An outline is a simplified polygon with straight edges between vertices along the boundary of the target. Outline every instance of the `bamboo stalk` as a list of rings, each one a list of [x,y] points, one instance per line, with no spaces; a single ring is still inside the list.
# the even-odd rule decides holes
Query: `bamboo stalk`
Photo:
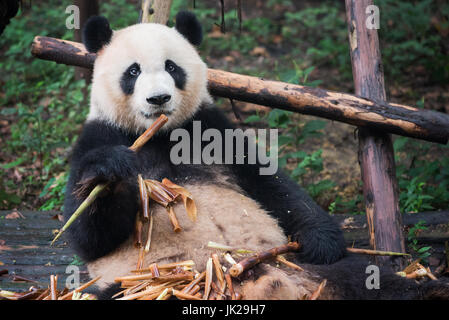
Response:
[[[192,289],[186,292],[187,294],[194,295],[199,292],[200,288],[200,286],[199,285],[195,285]]]
[[[212,256],[213,264],[215,269],[215,273],[222,289],[224,288],[225,281],[224,278],[223,272],[219,259],[218,255],[214,253]]]
[[[91,280],[77,288],[70,292],[58,298],[58,300],[65,300],[72,296],[74,292],[80,292],[84,290],[99,280],[101,278],[100,276]]]
[[[352,253],[356,253],[372,255],[391,256],[408,256],[411,254],[404,253],[387,251],[375,250],[366,249],[352,248],[347,248],[347,251]]]
[[[53,240],[50,245],[50,246],[54,244],[71,224],[84,212],[86,208],[90,206],[96,199],[101,192],[107,187],[107,184],[99,184],[94,188],[88,196],[81,204],[72,215],[59,232]]]
[[[164,298],[168,293],[169,288],[165,288],[156,299],[157,300],[163,300]]]
[[[304,269],[297,265],[285,259],[285,257],[278,255],[275,260],[289,267],[299,271],[304,271]]]
[[[137,263],[136,268],[137,270],[142,269],[144,262],[145,251],[143,247],[142,246],[139,250],[138,260]]]
[[[191,282],[184,287],[181,291],[184,293],[189,293],[190,290],[199,283],[203,280],[206,274],[206,272],[204,271],[196,278]]]
[[[314,300],[318,299],[327,283],[327,281],[325,278],[320,284],[316,290],[311,296],[309,300]]]
[[[208,300],[211,289],[211,286],[213,274],[213,265],[212,258],[209,258],[206,265],[206,272],[205,287],[204,291],[203,300]]]
[[[257,264],[264,261],[275,258],[277,255],[299,250],[300,246],[299,242],[289,242],[288,244],[265,251],[246,258],[237,264],[232,266],[229,271],[232,277],[236,277],[245,271]]]
[[[57,300],[57,291],[56,293],[57,287],[57,276],[53,275],[51,275],[50,278],[50,300]]]
[[[144,280],[155,279],[159,281],[169,281],[188,280],[192,280],[194,277],[193,273],[189,272],[178,274],[165,275],[157,277],[150,273],[149,274],[137,275],[126,276],[122,277],[118,277],[114,279],[115,282],[132,281],[137,281]]]
[[[172,205],[168,205],[166,209],[169,219],[173,226],[173,231],[176,233],[181,231],[182,229],[179,224],[179,222],[176,216],[173,208]]]
[[[41,293],[36,299],[37,300],[43,300],[47,295],[48,297],[48,295],[50,291],[50,289],[47,289]]]
[[[151,273],[156,277],[160,277],[160,273],[158,267],[156,263],[154,263],[150,265],[149,268],[151,269]]]
[[[148,196],[147,187],[140,173],[138,176],[138,180],[141,204],[141,211],[143,220],[147,222],[150,218],[149,198]]]
[[[195,295],[192,295],[173,289],[172,290],[173,295],[180,299],[191,300],[202,300],[201,298]]]
[[[142,235],[143,223],[141,219],[140,220],[140,215],[139,213],[135,223],[134,242],[134,247],[137,248],[141,248],[142,246]]]
[[[152,235],[153,225],[153,216],[151,210],[150,212],[149,222],[148,226],[147,241],[145,245],[145,252],[149,252],[151,244]]]
[[[155,120],[151,126],[140,136],[139,136],[133,144],[133,145],[128,148],[131,150],[137,152],[159,131],[167,122],[168,120],[167,116],[166,116],[162,114],[159,118]]]
[[[90,206],[96,199],[101,192],[107,187],[108,183],[97,185],[88,196],[75,211],[70,218],[65,224],[60,231],[53,240],[50,245],[53,245],[67,228],[84,212],[86,208]],[[151,139],[154,135],[161,127],[167,123],[168,119],[163,113],[159,118],[155,120],[153,124],[140,136],[136,140],[133,145],[128,148],[133,151],[138,152],[143,145]]]
[[[161,270],[172,269],[178,267],[176,266],[187,267],[191,267],[195,265],[194,261],[192,260],[186,260],[184,261],[183,261],[158,265],[158,269]],[[138,270],[133,270],[130,272],[151,272],[151,270],[149,267],[144,269]]]
[[[253,253],[255,251],[244,249],[239,249],[226,245],[225,245],[211,241],[209,241],[207,245],[209,248],[226,251],[232,251],[236,253],[241,254]]]
[[[236,297],[235,292],[233,288],[232,280],[230,274],[226,273],[225,276],[225,277],[229,291],[229,292],[231,296],[231,300],[236,300]]]

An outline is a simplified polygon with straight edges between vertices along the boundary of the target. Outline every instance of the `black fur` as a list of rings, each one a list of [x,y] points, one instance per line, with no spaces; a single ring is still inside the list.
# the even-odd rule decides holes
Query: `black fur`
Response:
[[[186,11],[180,11],[176,16],[176,22],[175,27],[192,45],[198,46],[201,44],[203,37],[203,33],[201,24],[193,13]]]
[[[140,68],[139,64],[135,63],[133,63],[133,64],[129,66],[125,72],[123,74],[120,80],[120,86],[123,91],[126,95],[131,95],[134,91],[135,82],[140,74]],[[137,74],[133,74],[132,71],[136,71],[137,69]]]
[[[174,62],[171,60],[167,60],[165,63],[165,68],[167,72],[171,75],[175,82],[175,86],[180,90],[184,90],[187,78],[187,75],[183,68],[179,66]]]
[[[181,181],[186,177],[200,181],[210,181],[214,178],[213,173],[214,165],[172,164],[170,160],[170,150],[178,141],[170,141],[168,132],[155,135],[136,155],[125,149],[133,143],[138,135],[127,133],[102,122],[91,122],[86,124],[74,150],[70,177],[67,189],[65,208],[65,220],[69,217],[82,200],[72,194],[80,180],[86,189],[91,189],[95,183],[110,181],[112,191],[90,208],[90,214],[83,214],[76,224],[69,229],[72,236],[72,242],[77,244],[81,256],[88,260],[97,258],[113,250],[133,232],[134,221],[138,205],[136,181],[138,171],[146,177],[160,180],[166,177],[174,181]],[[341,231],[328,215],[294,182],[281,172],[273,176],[259,176],[259,165],[226,165],[227,172],[249,196],[257,200],[273,217],[277,218],[285,233],[300,241],[304,245],[299,257],[303,262],[318,263],[331,263],[341,258],[345,251],[345,245]],[[192,138],[193,124],[192,120],[201,120],[202,131],[214,127],[224,134],[224,130],[233,126],[218,109],[202,108],[193,118],[183,125],[190,132]]]
[[[412,279],[407,279],[399,276],[393,273],[390,268],[379,267],[380,272],[379,289],[368,289],[366,285],[366,280],[372,274],[366,272],[367,266],[377,264],[371,258],[360,255],[353,255],[351,254],[335,263],[330,265],[300,265],[305,269],[320,276],[327,281],[326,287],[333,290],[333,299],[350,300],[419,300],[442,299],[447,300],[449,297],[449,284],[447,279],[441,279],[437,281],[423,281],[420,283]]]
[[[92,53],[96,53],[97,52],[110,42],[112,35],[112,31],[109,24],[108,20],[104,17],[100,16],[92,16],[87,20],[83,29],[83,42],[87,50]]]

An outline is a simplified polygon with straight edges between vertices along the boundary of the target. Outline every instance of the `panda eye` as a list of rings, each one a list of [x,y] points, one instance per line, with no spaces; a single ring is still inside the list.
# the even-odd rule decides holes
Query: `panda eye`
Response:
[[[134,77],[138,76],[140,73],[140,69],[137,67],[131,67],[133,68],[129,69],[129,74]]]
[[[168,61],[166,63],[166,71],[170,73],[175,71],[176,69],[175,65],[172,63]]]

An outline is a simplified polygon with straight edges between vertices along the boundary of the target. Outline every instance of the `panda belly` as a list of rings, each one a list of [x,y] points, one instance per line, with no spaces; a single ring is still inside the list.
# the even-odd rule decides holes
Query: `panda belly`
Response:
[[[213,250],[207,247],[208,242],[212,241],[229,246],[257,251],[269,249],[286,243],[287,239],[277,222],[254,200],[245,196],[233,187],[215,185],[211,184],[184,184],[183,186],[191,193],[197,207],[197,219],[194,223],[188,218],[182,203],[177,203],[174,207],[175,212],[183,231],[175,233],[167,214],[166,209],[153,203],[153,225],[150,251],[145,255],[144,266],[154,263],[165,263],[193,259],[196,264],[195,268],[200,271],[205,269],[206,263]],[[101,276],[98,285],[101,289],[114,282],[114,278],[128,274],[137,267],[139,249],[134,247],[132,236],[122,246],[108,255],[89,263],[88,268],[91,277]]]

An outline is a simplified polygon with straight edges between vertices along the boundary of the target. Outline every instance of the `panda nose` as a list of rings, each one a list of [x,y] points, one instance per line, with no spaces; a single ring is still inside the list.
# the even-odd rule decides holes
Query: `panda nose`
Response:
[[[159,95],[151,97],[146,99],[148,103],[157,105],[161,105],[167,102],[171,99],[171,95],[165,94],[161,94],[163,95]]]

